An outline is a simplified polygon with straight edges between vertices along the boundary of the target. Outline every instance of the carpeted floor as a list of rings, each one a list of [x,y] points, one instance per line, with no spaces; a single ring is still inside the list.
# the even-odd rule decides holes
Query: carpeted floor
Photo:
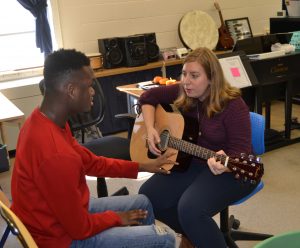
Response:
[[[293,230],[300,230],[300,163],[299,159],[300,143],[288,146],[265,153],[262,157],[265,168],[265,174],[263,178],[265,185],[264,189],[246,202],[241,205],[230,207],[230,213],[235,215],[241,222],[240,229],[254,232],[269,233],[274,235]],[[139,176],[139,180],[125,179],[107,179],[109,194],[111,194],[122,186],[126,185],[132,195],[137,193],[139,186],[146,180],[148,175],[145,173]],[[279,102],[275,102],[272,106],[272,128],[279,130],[283,130],[283,105]],[[10,172],[0,173],[0,183],[6,194],[10,195]],[[242,248],[249,248],[254,246],[259,241],[242,241],[237,244]],[[96,196],[96,181],[92,178],[88,178],[88,183],[90,187],[92,195]],[[5,247],[12,248],[20,247],[14,237],[10,237]],[[295,105],[293,115],[300,117],[300,106]],[[0,218],[0,235],[3,233],[5,224]],[[292,136],[300,136],[300,130],[292,130]],[[219,215],[214,218],[218,222]]]

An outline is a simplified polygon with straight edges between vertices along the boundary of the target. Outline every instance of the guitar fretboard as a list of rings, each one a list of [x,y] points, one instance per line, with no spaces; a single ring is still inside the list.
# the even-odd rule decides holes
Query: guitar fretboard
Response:
[[[168,144],[168,146],[175,149],[186,153],[203,159],[208,159],[212,157],[215,157],[223,163],[221,164],[225,164],[225,163],[227,156],[223,155],[217,154],[213,151],[194,144],[174,137],[169,137]]]

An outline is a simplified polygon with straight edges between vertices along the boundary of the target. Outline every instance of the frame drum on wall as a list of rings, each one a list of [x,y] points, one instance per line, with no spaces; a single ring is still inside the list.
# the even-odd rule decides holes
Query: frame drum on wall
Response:
[[[184,46],[193,50],[199,47],[206,47],[212,50],[216,47],[219,37],[217,25],[210,15],[204,12],[199,10],[194,10],[185,14],[181,19],[179,23],[178,30],[179,35],[180,39]]]

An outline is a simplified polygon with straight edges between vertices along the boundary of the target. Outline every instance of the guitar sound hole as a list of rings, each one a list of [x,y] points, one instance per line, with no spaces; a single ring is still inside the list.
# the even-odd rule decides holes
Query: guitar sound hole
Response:
[[[159,156],[154,155],[156,154],[150,153],[152,152],[148,149],[147,153],[147,157],[150,159],[155,159]],[[162,151],[162,155],[164,152],[166,151]]]
[[[151,150],[148,150],[147,155],[148,158],[151,159],[155,159],[158,157],[149,151]]]

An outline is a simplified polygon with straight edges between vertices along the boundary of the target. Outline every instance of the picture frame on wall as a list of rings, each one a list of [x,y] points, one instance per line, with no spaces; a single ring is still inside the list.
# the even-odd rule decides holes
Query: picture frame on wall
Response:
[[[248,17],[243,17],[241,18],[231,19],[225,20],[225,24],[231,36],[234,40],[234,41],[242,39],[249,38],[253,37],[253,36],[250,23]]]

